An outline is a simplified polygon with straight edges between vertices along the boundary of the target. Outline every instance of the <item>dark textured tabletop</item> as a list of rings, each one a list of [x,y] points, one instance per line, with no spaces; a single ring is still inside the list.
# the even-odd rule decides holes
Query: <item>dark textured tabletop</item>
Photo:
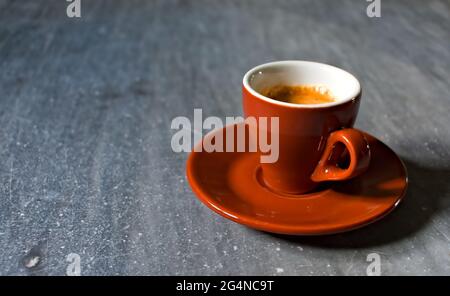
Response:
[[[367,1],[169,1],[81,0],[81,18],[67,18],[65,1],[0,0],[0,275],[64,275],[73,270],[74,258],[78,258],[82,275],[353,275],[366,275],[371,253],[380,255],[382,275],[450,275],[450,4],[446,1],[405,1],[381,0],[381,17],[369,18],[366,13]],[[313,60],[336,65],[355,74],[361,81],[364,91],[356,126],[376,136],[397,152],[407,166],[410,184],[404,203],[386,218],[365,228],[345,234],[317,237],[281,236],[255,231],[227,220],[209,210],[192,193],[185,176],[186,153],[174,153],[171,148],[171,120],[178,116],[193,117],[193,108],[202,108],[204,116],[236,116],[241,114],[241,78],[248,69],[264,62],[287,59]]]

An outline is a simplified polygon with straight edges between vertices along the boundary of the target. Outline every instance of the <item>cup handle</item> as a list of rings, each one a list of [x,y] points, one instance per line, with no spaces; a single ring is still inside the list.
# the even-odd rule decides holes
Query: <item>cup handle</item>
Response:
[[[312,181],[316,182],[346,180],[357,176],[364,172],[369,167],[370,159],[370,148],[368,143],[362,132],[351,128],[334,131],[329,135],[323,155],[316,168],[311,176]],[[348,149],[347,150],[350,158],[348,168],[339,168],[338,163],[339,159],[344,151],[344,146]],[[343,145],[336,145],[341,142]]]

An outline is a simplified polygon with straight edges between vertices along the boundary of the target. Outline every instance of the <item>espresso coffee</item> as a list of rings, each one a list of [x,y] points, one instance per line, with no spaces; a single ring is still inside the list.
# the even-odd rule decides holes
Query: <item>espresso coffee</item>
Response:
[[[261,92],[261,94],[272,99],[284,102],[298,104],[318,104],[334,102],[335,100],[328,89],[326,87],[317,85],[278,85],[267,89]]]

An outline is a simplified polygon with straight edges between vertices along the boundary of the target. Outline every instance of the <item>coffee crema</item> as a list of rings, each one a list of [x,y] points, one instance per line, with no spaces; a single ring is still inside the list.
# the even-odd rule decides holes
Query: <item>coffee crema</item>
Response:
[[[284,102],[298,104],[320,104],[334,102],[335,99],[330,92],[325,86],[317,85],[277,85],[261,91],[261,94],[272,99]]]

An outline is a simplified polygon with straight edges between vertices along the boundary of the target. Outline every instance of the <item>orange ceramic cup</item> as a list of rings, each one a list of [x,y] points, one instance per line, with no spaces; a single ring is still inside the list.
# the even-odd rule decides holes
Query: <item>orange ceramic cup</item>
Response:
[[[243,79],[243,109],[246,117],[279,117],[279,151],[278,160],[273,163],[261,163],[264,184],[277,192],[295,194],[305,193],[314,189],[320,182],[346,180],[354,177],[362,173],[368,168],[370,160],[370,148],[367,141],[361,132],[352,128],[358,112],[361,96],[361,89],[359,81],[351,74],[343,70],[327,64],[305,61],[281,61],[264,64],[256,67],[247,72]],[[285,85],[325,85],[331,92],[336,101],[330,103],[316,104],[296,104],[283,102],[271,99],[260,94],[263,89],[280,84]],[[349,161],[344,165],[337,163],[345,153]],[[272,132],[269,125],[268,132]]]

